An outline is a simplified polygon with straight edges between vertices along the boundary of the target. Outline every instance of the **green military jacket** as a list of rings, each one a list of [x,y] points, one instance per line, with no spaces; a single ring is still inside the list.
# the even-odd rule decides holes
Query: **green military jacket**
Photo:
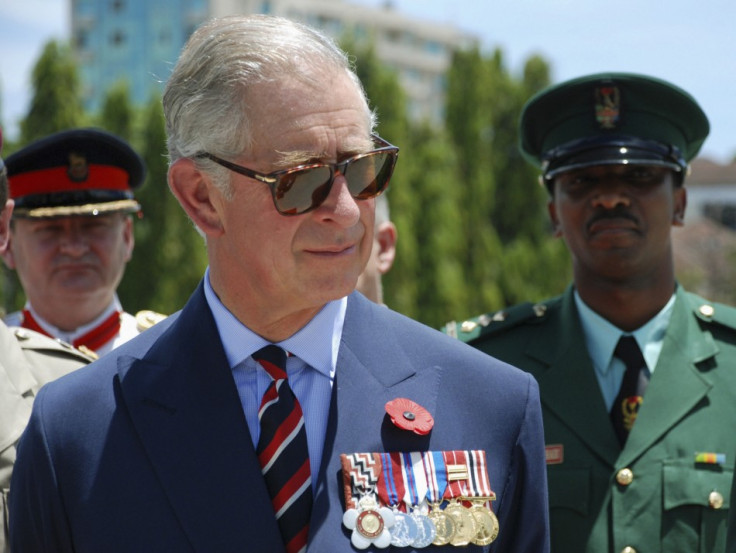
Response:
[[[552,553],[724,553],[726,543],[726,530],[736,449],[736,308],[709,302],[678,287],[675,304],[660,356],[635,424],[623,450],[617,441],[585,344],[571,285],[562,296],[537,304],[525,304],[458,324],[450,323],[443,329],[481,350],[533,374],[539,383],[543,411],[548,472]]]
[[[0,321],[0,490],[0,516],[3,522],[3,531],[0,535],[0,553],[8,553],[8,495],[11,476],[16,454],[16,444],[28,422],[34,397],[43,384],[70,372],[90,362],[92,358],[80,352],[69,345],[29,330],[18,328],[9,328]]]

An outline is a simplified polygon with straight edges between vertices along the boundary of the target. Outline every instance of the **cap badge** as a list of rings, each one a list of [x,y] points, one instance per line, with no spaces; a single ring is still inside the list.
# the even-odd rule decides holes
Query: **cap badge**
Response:
[[[70,179],[74,182],[82,182],[88,179],[89,173],[89,169],[86,156],[71,152],[69,155],[69,166],[67,170],[67,173]]]
[[[596,120],[602,129],[613,129],[618,122],[620,115],[620,92],[618,87],[608,85],[595,88],[595,114]]]

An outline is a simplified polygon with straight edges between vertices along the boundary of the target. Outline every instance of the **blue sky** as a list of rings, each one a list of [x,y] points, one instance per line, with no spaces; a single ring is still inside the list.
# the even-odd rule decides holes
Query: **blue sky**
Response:
[[[645,73],[671,81],[689,91],[700,103],[711,121],[711,133],[700,154],[723,163],[736,155],[736,45],[734,26],[736,19],[736,0],[670,0],[666,2],[651,0],[618,0],[614,2],[598,2],[594,0],[392,0],[394,9],[424,19],[452,24],[478,36],[485,50],[501,47],[510,71],[520,73],[526,57],[539,53],[550,63],[554,82],[585,74],[603,71],[627,71]],[[2,119],[6,132],[14,134],[18,120],[27,108],[30,70],[48,38],[67,38],[69,0],[3,0],[0,4],[0,83],[2,94]],[[370,5],[385,5],[387,0],[351,0]]]

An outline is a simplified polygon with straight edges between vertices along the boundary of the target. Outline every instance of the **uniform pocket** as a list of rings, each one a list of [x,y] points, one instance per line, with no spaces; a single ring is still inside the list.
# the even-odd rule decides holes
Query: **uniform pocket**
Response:
[[[726,530],[730,497],[731,484],[733,477],[733,467],[724,467],[719,465],[697,464],[690,460],[674,460],[663,462],[663,506],[664,510],[662,524],[663,550],[668,551],[665,541],[671,541],[673,551],[680,551],[683,543],[691,544],[691,551],[704,553],[725,550]],[[674,548],[677,543],[680,548]]]

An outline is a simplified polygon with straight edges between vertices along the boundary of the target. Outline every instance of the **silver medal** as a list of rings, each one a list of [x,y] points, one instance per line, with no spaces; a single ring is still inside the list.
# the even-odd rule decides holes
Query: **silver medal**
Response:
[[[394,511],[394,525],[390,528],[391,538],[391,545],[398,547],[407,547],[413,544],[418,534],[418,529],[417,524],[411,515],[398,511]]]
[[[430,518],[421,513],[419,509],[415,509],[411,515],[417,526],[417,536],[412,544],[416,548],[423,548],[429,546],[436,539],[437,531],[434,524]]]

